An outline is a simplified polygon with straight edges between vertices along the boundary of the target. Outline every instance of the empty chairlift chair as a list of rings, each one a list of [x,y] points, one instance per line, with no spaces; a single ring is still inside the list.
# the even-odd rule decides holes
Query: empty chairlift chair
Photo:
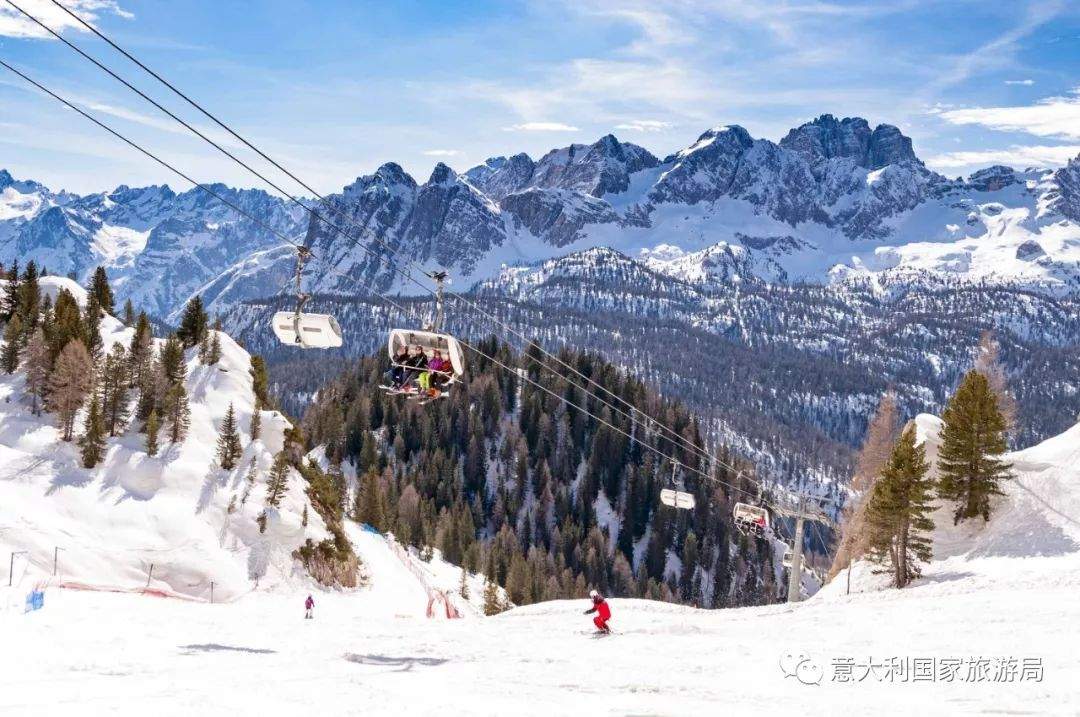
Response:
[[[342,346],[342,331],[334,316],[326,314],[305,313],[302,309],[311,296],[302,291],[301,286],[304,263],[312,255],[306,247],[297,246],[297,260],[294,277],[295,287],[296,307],[294,311],[283,311],[275,313],[272,319],[272,328],[278,340],[284,344],[304,348],[334,348]]]

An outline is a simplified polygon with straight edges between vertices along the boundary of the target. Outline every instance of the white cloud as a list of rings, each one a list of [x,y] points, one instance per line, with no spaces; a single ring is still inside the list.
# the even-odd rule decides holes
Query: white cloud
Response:
[[[557,122],[534,121],[513,125],[503,129],[507,131],[531,131],[554,132],[572,132],[579,131],[578,127],[563,123]]]
[[[88,32],[79,22],[48,0],[21,0],[15,3],[28,13],[59,33],[69,29],[75,29],[82,32]],[[13,7],[5,3],[0,6],[0,36],[19,38],[53,39],[51,35]],[[89,23],[94,24],[101,14],[112,14],[127,19],[134,18],[133,14],[121,8],[116,0],[64,0],[65,6]]]
[[[642,132],[657,132],[666,130],[673,127],[672,123],[655,120],[633,120],[615,125],[615,129]]]
[[[949,152],[928,158],[925,163],[935,170],[944,171],[1000,164],[1016,168],[1037,167],[1055,167],[1063,165],[1073,158],[1080,154],[1080,146],[1074,145],[1042,146],[1027,146],[1015,145],[1005,149]]]
[[[1003,84],[1010,85],[1014,85],[1031,86],[1035,84],[1034,80],[1030,79],[1024,79],[1022,80],[1005,80]]]
[[[949,123],[960,125],[980,125],[994,130],[1020,132],[1042,137],[1056,137],[1068,139],[1080,139],[1080,88],[1076,88],[1070,95],[1046,98],[1032,105],[1005,107],[980,107],[951,110],[939,113]]]
[[[461,155],[463,153],[459,150],[439,149],[432,149],[421,152],[424,155],[434,157],[452,157]]]

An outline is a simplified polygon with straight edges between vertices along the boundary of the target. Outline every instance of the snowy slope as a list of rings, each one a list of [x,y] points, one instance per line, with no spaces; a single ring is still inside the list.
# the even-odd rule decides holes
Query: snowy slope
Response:
[[[289,554],[308,537],[317,542],[328,535],[316,511],[310,509],[308,527],[301,526],[301,514],[307,501],[300,476],[293,474],[279,510],[270,510],[266,534],[260,534],[255,519],[264,506],[266,477],[289,422],[278,412],[263,411],[261,439],[251,442],[247,434],[253,402],[248,353],[222,333],[223,358],[217,366],[201,366],[193,350],[188,352],[186,385],[191,407],[191,430],[183,443],[170,446],[164,438],[158,457],[145,455],[144,436],[131,427],[120,437],[111,439],[104,463],[89,471],[81,467],[76,445],[61,442],[51,414],[34,417],[22,402],[23,380],[20,373],[0,378],[0,552],[29,551],[29,563],[23,565],[27,581],[51,572],[54,547],[59,547],[63,581],[120,589],[146,585],[151,563],[154,567],[149,587],[207,600],[213,580],[216,599],[232,599],[253,589],[257,577],[261,586],[307,580]],[[236,470],[223,471],[214,463],[218,428],[230,402],[235,406],[245,450]],[[106,316],[101,329],[107,351],[114,341],[129,343],[133,330]],[[62,286],[84,303],[87,293],[71,280],[49,276],[41,281],[44,293],[54,296]],[[260,474],[245,505],[240,506],[250,460],[256,460]],[[238,511],[228,514],[227,507],[235,496]]]
[[[1080,423],[1064,433],[1032,447],[1006,455],[1017,477],[1003,485],[1004,496],[993,499],[991,521],[972,520],[953,526],[950,506],[939,504],[934,513],[933,560],[907,591],[933,594],[1013,589],[1022,591],[1051,586],[1075,590],[1080,587]],[[936,461],[942,423],[937,417],[924,414],[916,418],[920,438],[927,447],[928,460]],[[870,574],[870,565],[857,562],[852,571],[851,592],[876,591],[884,589],[888,576]],[[843,572],[820,592],[825,599],[846,593],[846,576]]]

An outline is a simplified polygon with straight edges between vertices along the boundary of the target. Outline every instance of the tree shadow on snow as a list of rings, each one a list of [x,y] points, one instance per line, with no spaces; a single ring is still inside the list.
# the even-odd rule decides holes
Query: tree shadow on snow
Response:
[[[428,667],[438,666],[447,663],[446,659],[438,658],[405,656],[399,657],[371,654],[373,655],[362,655],[354,653],[346,653],[344,659],[353,663],[380,666],[391,666],[400,668],[395,672],[408,672],[418,665]]]
[[[254,654],[276,654],[277,650],[260,648],[253,648],[212,643],[194,644],[180,646],[183,655],[193,655],[200,652],[206,653],[213,652],[238,652]]]

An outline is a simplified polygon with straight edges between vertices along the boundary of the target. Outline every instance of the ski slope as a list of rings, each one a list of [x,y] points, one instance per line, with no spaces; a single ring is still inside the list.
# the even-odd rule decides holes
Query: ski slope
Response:
[[[882,579],[856,563],[849,596],[844,574],[804,604],[707,611],[641,600],[612,600],[614,636],[594,637],[584,601],[557,601],[519,608],[498,616],[447,621],[425,619],[414,605],[425,593],[413,574],[396,561],[384,538],[351,525],[349,535],[368,570],[368,585],[353,591],[316,592],[315,620],[302,620],[302,602],[309,588],[260,590],[223,605],[142,596],[47,590],[45,609],[24,615],[11,609],[0,613],[1,714],[163,714],[658,715],[760,713],[840,714],[872,709],[874,714],[1076,714],[1080,703],[1080,599],[1080,428],[1010,456],[1019,475],[996,505],[992,522],[955,528],[938,511],[937,555],[920,580],[904,590],[882,589]],[[922,416],[917,420],[932,457],[936,452],[937,418]],[[934,660],[933,680],[915,680],[912,664]],[[1008,670],[1011,661],[1031,667],[1026,680]],[[963,663],[949,680],[941,669],[952,660]],[[852,664],[851,680],[836,679]],[[452,576],[452,565],[432,569]]]

